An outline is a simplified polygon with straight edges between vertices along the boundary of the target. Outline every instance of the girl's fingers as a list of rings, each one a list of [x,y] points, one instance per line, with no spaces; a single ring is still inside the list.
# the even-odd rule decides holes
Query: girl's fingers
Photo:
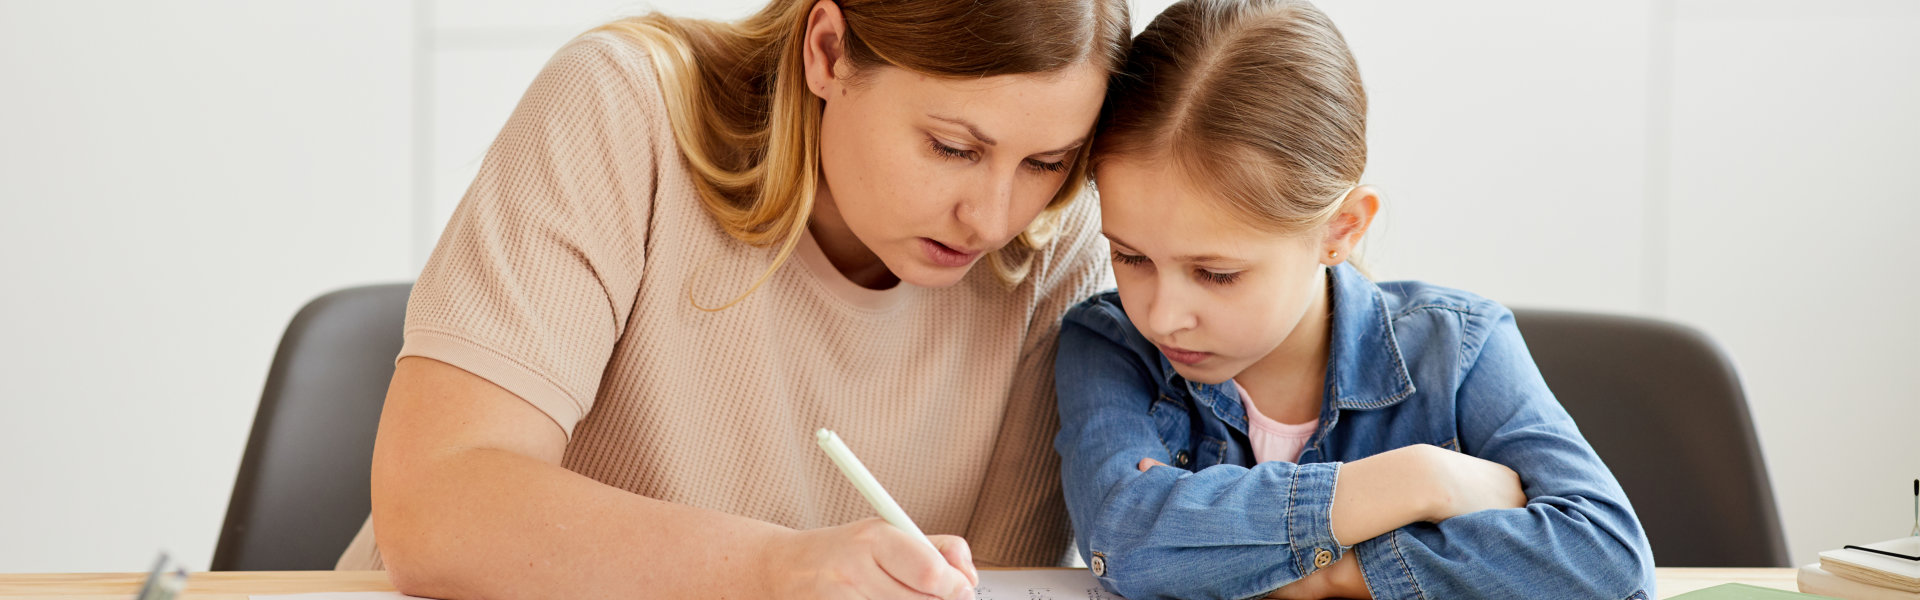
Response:
[[[1166,464],[1160,461],[1150,458],[1144,458],[1138,464],[1137,469],[1142,472],[1144,472],[1154,466],[1166,466]]]

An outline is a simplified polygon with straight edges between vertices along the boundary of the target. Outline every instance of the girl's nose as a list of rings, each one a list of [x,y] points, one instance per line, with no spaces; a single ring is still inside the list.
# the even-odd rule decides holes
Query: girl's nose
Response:
[[[1184,287],[1163,282],[1157,285],[1149,315],[1149,326],[1155,335],[1163,338],[1178,332],[1191,329],[1197,325],[1197,317],[1188,307],[1189,303],[1184,296]]]

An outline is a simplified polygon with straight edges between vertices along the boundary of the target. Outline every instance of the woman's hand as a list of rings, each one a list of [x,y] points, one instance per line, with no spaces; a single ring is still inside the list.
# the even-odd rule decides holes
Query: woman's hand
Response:
[[[926,546],[911,535],[876,517],[839,526],[793,532],[768,550],[762,563],[772,576],[770,598],[851,598],[923,600],[927,598],[971,599],[978,579],[967,543],[960,537],[944,535],[928,536],[937,548]]]

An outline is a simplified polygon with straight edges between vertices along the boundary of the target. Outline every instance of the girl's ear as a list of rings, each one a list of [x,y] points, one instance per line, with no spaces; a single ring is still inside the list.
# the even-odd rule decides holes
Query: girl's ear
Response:
[[[833,90],[844,83],[837,77],[844,65],[840,64],[844,58],[845,21],[838,5],[832,0],[819,0],[810,11],[804,36],[803,61],[805,78],[809,88],[814,94],[824,100],[829,99]]]
[[[1368,185],[1360,185],[1351,190],[1344,199],[1339,210],[1328,223],[1321,250],[1321,263],[1332,266],[1346,260],[1367,232],[1379,209],[1381,197],[1378,189]]]

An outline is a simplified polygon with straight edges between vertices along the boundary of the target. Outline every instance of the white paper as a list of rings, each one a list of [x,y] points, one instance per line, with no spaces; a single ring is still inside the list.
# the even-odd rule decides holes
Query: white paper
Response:
[[[976,589],[976,600],[1124,600],[1118,596],[1107,592],[1086,569],[983,570],[978,571],[980,582]]]
[[[418,599],[418,597],[410,596],[395,592],[330,592],[328,593],[316,593],[277,595],[249,595],[251,600],[399,600]]]
[[[976,600],[1125,600],[1105,591],[1086,569],[1034,569],[1030,570],[979,570],[980,585],[976,587]],[[340,592],[282,595],[250,595],[252,600],[404,600],[417,598],[394,592]]]

